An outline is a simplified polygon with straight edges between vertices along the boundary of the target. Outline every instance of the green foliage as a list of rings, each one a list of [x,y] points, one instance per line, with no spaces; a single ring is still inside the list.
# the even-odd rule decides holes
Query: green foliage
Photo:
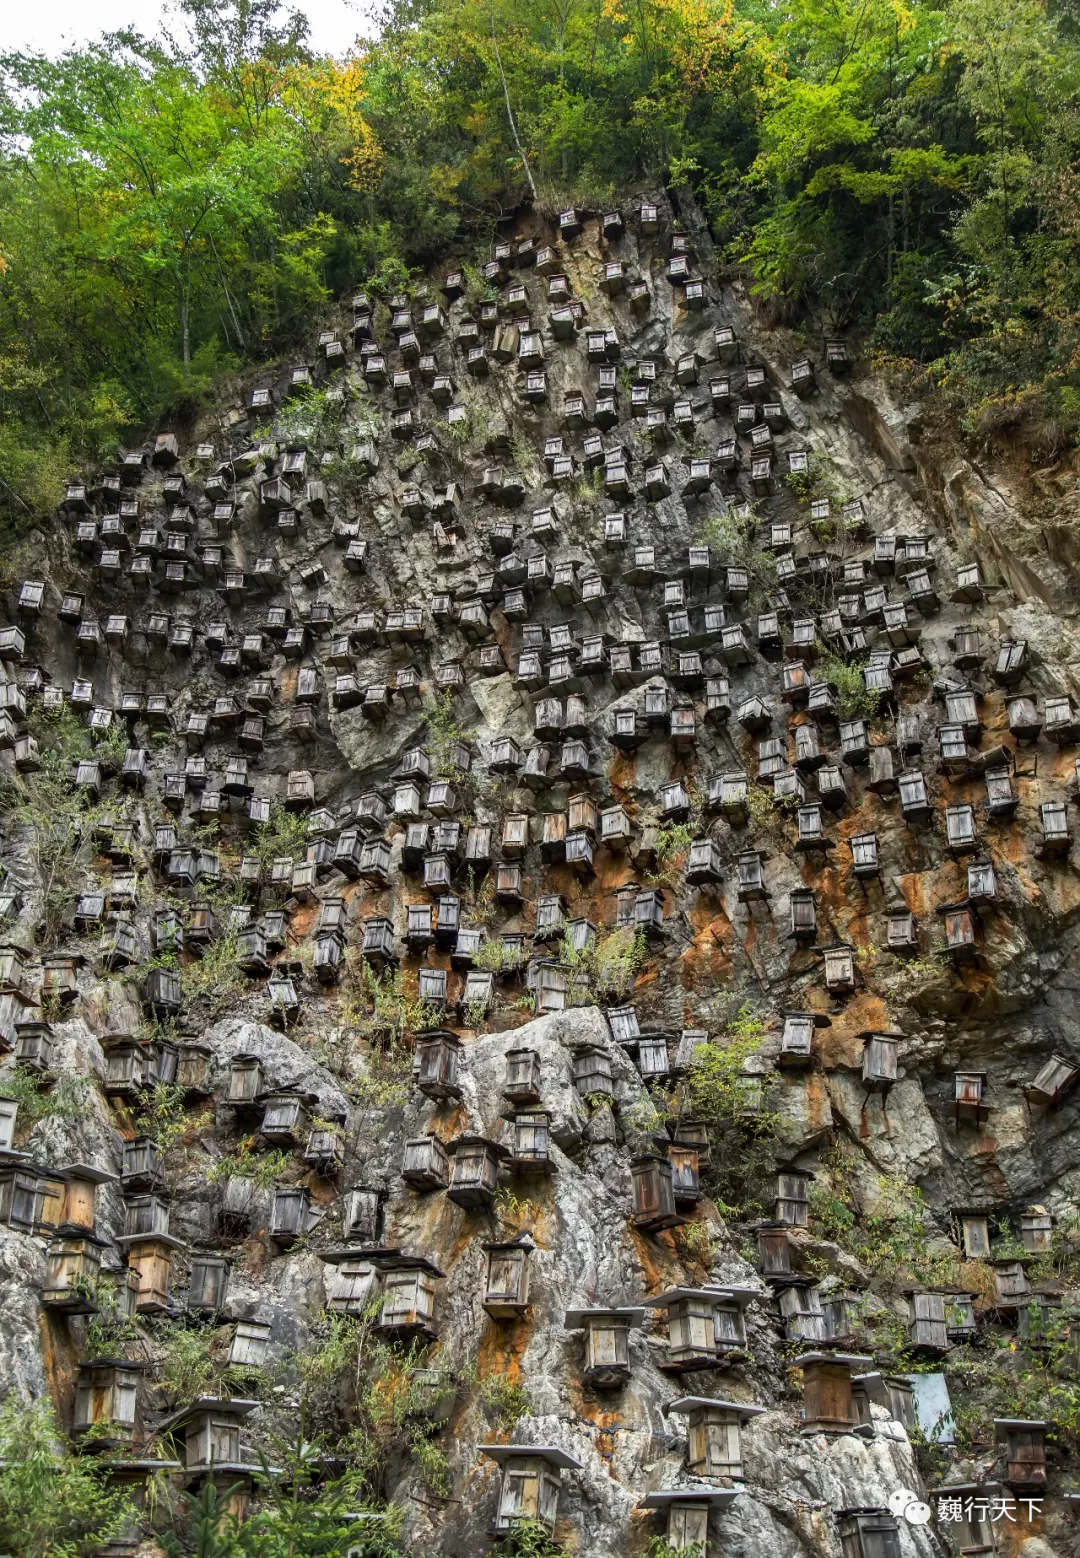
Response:
[[[401,1523],[397,1510],[367,1510],[369,1523],[354,1521],[360,1502],[354,1473],[328,1479],[326,1455],[321,1439],[307,1440],[301,1423],[295,1441],[273,1440],[270,1459],[280,1471],[262,1475],[258,1509],[242,1520],[224,1513],[229,1489],[220,1492],[210,1480],[186,1499],[186,1545],[170,1532],[161,1540],[169,1558],[183,1558],[189,1551],[197,1558],[343,1558],[352,1551],[360,1558],[405,1558],[395,1540]]]
[[[476,442],[483,430],[483,417],[480,407],[475,403],[467,403],[465,416],[453,422],[446,422],[444,429],[445,434],[456,444],[464,448],[472,445]]]
[[[499,973],[511,970],[520,966],[520,952],[505,944],[500,940],[485,938],[472,955],[472,966],[480,970]]]
[[[794,811],[800,805],[797,795],[778,796],[773,788],[766,784],[750,783],[747,789],[747,808],[750,819],[756,827],[767,827],[786,812]]]
[[[17,1063],[0,1074],[0,1096],[18,1103],[17,1121],[21,1131],[30,1129],[43,1118],[49,1117],[66,1120],[76,1120],[84,1115],[90,1083],[89,1077],[68,1071],[51,1084],[34,1071]]]
[[[878,971],[878,978],[895,1003],[909,1002],[919,1008],[923,999],[944,984],[949,988],[954,978],[953,965],[947,953],[942,951],[932,951],[925,956],[897,959],[887,968]]]
[[[161,1386],[173,1401],[187,1400],[210,1392],[216,1373],[212,1352],[215,1336],[215,1326],[194,1325],[187,1327],[169,1326],[161,1331],[162,1344],[157,1373]]]
[[[298,1355],[295,1361],[305,1418],[338,1435],[344,1414],[351,1426],[338,1443],[338,1453],[347,1456],[353,1489],[368,1497],[378,1495],[390,1460],[406,1453],[417,1467],[431,1494],[448,1498],[451,1488],[450,1466],[442,1448],[431,1441],[431,1424],[426,1414],[433,1395],[455,1388],[456,1377],[448,1368],[425,1369],[421,1377],[416,1376],[423,1350],[418,1344],[403,1354],[375,1336],[370,1328],[380,1306],[377,1296],[364,1316],[328,1314],[316,1344]]]
[[[345,965],[343,1015],[346,1022],[362,1037],[370,1038],[388,1046],[392,1052],[400,1051],[409,1036],[435,1024],[436,1019],[433,1013],[421,1003],[415,990],[415,975],[406,985],[406,975],[397,969],[385,969],[379,974],[352,948],[347,948],[344,961]]]
[[[697,1046],[687,1067],[680,1095],[685,1112],[708,1123],[713,1144],[712,1167],[706,1171],[706,1181],[723,1214],[745,1216],[749,1210],[760,1207],[771,1144],[779,1124],[779,1115],[764,1106],[747,1115],[744,1090],[747,1062],[759,1054],[764,1037],[764,1025],[751,1006],[745,1004],[728,1026],[722,1040]]]
[[[838,717],[843,720],[859,718],[871,719],[877,711],[881,695],[877,689],[867,689],[863,675],[864,661],[844,661],[830,654],[820,660],[816,668],[816,678],[831,685],[835,692]]]
[[[705,1549],[703,1544],[695,1543],[688,1546],[673,1546],[662,1536],[653,1536],[645,1552],[645,1558],[705,1558]]]
[[[165,1533],[161,1542],[169,1558],[186,1558],[189,1553],[195,1558],[239,1558],[239,1520],[228,1512],[228,1499],[233,1488],[220,1489],[213,1479],[208,1479],[197,1492],[186,1495],[187,1545],[182,1545],[175,1533]]]
[[[855,1159],[837,1143],[821,1155],[822,1172],[810,1188],[811,1227],[821,1237],[835,1241],[877,1278],[890,1282],[898,1290],[906,1282],[963,1287],[957,1252],[939,1252],[931,1247],[926,1205],[921,1190],[898,1176],[878,1175],[871,1197],[861,1196],[854,1180]]]
[[[532,1405],[531,1397],[526,1387],[501,1374],[488,1376],[480,1383],[480,1397],[485,1409],[501,1429],[509,1431],[519,1419],[530,1412]]]
[[[345,412],[345,403],[340,391],[333,387],[321,388],[310,385],[288,401],[277,413],[273,427],[274,434],[280,442],[289,445],[302,445],[312,454],[320,456],[334,444],[339,436]]]
[[[501,1184],[496,1191],[496,1208],[503,1221],[522,1228],[528,1228],[539,1216],[541,1210],[539,1204],[526,1197],[519,1197],[507,1184]]]
[[[525,1517],[514,1521],[513,1529],[501,1539],[495,1549],[500,1558],[568,1558],[567,1549],[553,1538],[542,1523],[532,1518]]]
[[[964,1455],[986,1452],[994,1442],[994,1418],[1043,1419],[1049,1422],[1048,1438],[1071,1457],[1080,1449],[1080,1355],[1076,1345],[1076,1314],[1058,1311],[1039,1333],[1037,1346],[1011,1336],[992,1336],[992,1346],[956,1348],[943,1364],[952,1400],[958,1451]]]
[[[487,1016],[487,1007],[485,1002],[480,999],[471,1000],[465,1005],[462,1013],[464,1026],[475,1031],[480,1031],[486,1026]]]
[[[448,1459],[444,1450],[421,1431],[413,1430],[408,1437],[409,1452],[430,1492],[440,1498],[449,1498],[454,1487]]]
[[[185,1104],[185,1091],[180,1085],[159,1083],[142,1099],[142,1111],[136,1120],[136,1131],[153,1138],[164,1154],[181,1142],[190,1133],[204,1128],[213,1121],[212,1109],[195,1116],[188,1116]]]
[[[287,811],[281,801],[274,797],[271,804],[270,819],[255,829],[247,847],[249,853],[256,854],[265,870],[278,858],[288,857],[295,863],[302,859],[311,840],[308,831],[308,820],[305,814]]]
[[[1080,235],[1073,220],[1080,183],[1080,46],[1069,8],[1028,0],[997,8],[985,0],[921,1],[898,10],[889,0],[799,0],[777,11],[748,0],[658,0],[545,10],[517,0],[391,0],[372,38],[343,64],[310,56],[299,14],[278,15],[266,0],[181,0],[192,43],[120,33],[51,61],[19,53],[0,60],[0,193],[6,214],[0,276],[0,497],[10,525],[25,528],[52,510],[73,459],[105,457],[125,431],[210,401],[222,370],[291,348],[329,294],[362,280],[377,297],[409,286],[413,270],[461,236],[479,263],[498,217],[529,193],[549,213],[569,202],[596,210],[643,176],[697,194],[724,261],[744,265],[767,318],[789,323],[812,307],[829,331],[863,323],[887,362],[920,362],[977,434],[1022,433],[1038,458],[1061,454],[1080,432]],[[318,390],[284,409],[277,425],[315,448],[334,443],[338,404]],[[746,560],[765,589],[775,564],[721,519],[715,542],[728,560]],[[470,444],[484,430],[473,408],[449,438]],[[470,262],[466,295],[474,305],[492,293]],[[343,491],[358,474],[341,468]]]
[[[719,1244],[708,1225],[702,1222],[691,1222],[680,1230],[680,1237],[684,1247],[691,1258],[707,1269],[711,1266],[713,1258],[719,1248]]]
[[[101,763],[104,774],[114,774],[120,771],[129,743],[126,726],[118,720],[114,720],[105,732],[91,732],[94,756]]]
[[[98,1310],[88,1319],[86,1334],[86,1356],[90,1359],[123,1356],[127,1346],[139,1338],[139,1329],[136,1323],[121,1310],[119,1288],[114,1280],[104,1276],[97,1278],[94,1295]]]
[[[710,546],[724,565],[742,566],[748,570],[757,595],[766,595],[775,583],[776,561],[774,554],[760,549],[754,544],[755,528],[753,518],[746,522],[739,519],[730,511],[726,510],[722,513],[710,515],[700,527],[695,538],[696,543]]]
[[[468,733],[458,722],[457,711],[453,698],[448,694],[440,694],[432,692],[425,697],[424,710],[427,729],[427,749],[431,762],[432,772],[437,777],[457,780],[460,788],[462,775],[453,757],[455,744],[468,741]]]
[[[95,828],[108,817],[105,809],[92,799],[86,787],[75,788],[71,781],[72,764],[95,755],[88,729],[67,706],[54,713],[40,713],[30,726],[39,743],[41,767],[37,773],[10,783],[6,801],[29,836],[29,855],[37,879],[40,896],[39,904],[38,939],[42,951],[55,948],[86,882],[88,870],[97,853],[91,839]]]
[[[626,994],[632,987],[637,974],[648,962],[648,943],[644,932],[625,927],[598,936],[580,950],[573,946],[569,932],[565,932],[560,947],[559,960],[571,975],[567,1003],[572,1006],[593,1005],[605,1000]]]
[[[220,1159],[207,1171],[207,1179],[213,1182],[235,1176],[250,1179],[258,1186],[265,1189],[281,1181],[288,1170],[294,1166],[293,1155],[284,1149],[272,1149],[256,1153],[244,1142],[235,1152]]]
[[[654,845],[655,867],[649,874],[650,878],[661,881],[669,879],[678,861],[687,854],[696,835],[694,830],[688,823],[664,823],[657,826]]]
[[[92,1459],[64,1455],[50,1403],[43,1399],[26,1406],[13,1393],[0,1407],[0,1546],[13,1558],[90,1558],[121,1529],[130,1507],[122,1494],[108,1488],[103,1473]]]
[[[277,1438],[272,1442],[268,1459],[284,1473],[264,1475],[260,1509],[244,1521],[240,1531],[239,1552],[246,1558],[333,1558],[344,1558],[356,1542],[357,1528],[351,1518],[360,1501],[360,1480],[354,1472],[328,1479],[323,1440],[306,1438],[302,1418],[295,1439],[288,1441]],[[390,1538],[397,1522],[382,1511]]]
[[[200,957],[187,962],[181,970],[181,989],[184,1003],[199,1001],[210,1018],[223,1015],[233,1007],[247,986],[246,977],[237,965],[240,952],[239,930],[230,925],[217,933],[203,949]]]

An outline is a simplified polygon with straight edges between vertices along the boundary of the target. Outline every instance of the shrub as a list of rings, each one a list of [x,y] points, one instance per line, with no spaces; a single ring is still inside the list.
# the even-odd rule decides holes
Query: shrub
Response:
[[[131,1508],[122,1494],[107,1487],[103,1472],[93,1460],[64,1455],[51,1404],[46,1399],[27,1405],[11,1396],[0,1408],[0,1547],[13,1558],[92,1558],[120,1530]]]

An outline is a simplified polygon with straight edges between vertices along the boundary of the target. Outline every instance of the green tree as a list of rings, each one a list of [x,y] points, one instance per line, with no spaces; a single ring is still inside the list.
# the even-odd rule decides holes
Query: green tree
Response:
[[[0,1547],[14,1558],[88,1558],[120,1531],[131,1509],[123,1495],[108,1488],[101,1468],[92,1460],[66,1455],[58,1435],[51,1404],[43,1399],[27,1406],[12,1395],[0,1407]]]

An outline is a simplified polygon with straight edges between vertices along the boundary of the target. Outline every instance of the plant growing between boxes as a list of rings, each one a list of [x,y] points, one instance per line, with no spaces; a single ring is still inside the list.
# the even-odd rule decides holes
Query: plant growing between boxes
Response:
[[[121,1531],[131,1507],[123,1493],[108,1486],[105,1467],[93,1458],[64,1455],[51,1404],[44,1398],[27,1406],[12,1395],[0,1407],[0,1544],[15,1558],[41,1558],[99,1550]]]
[[[97,800],[97,786],[71,783],[73,765],[94,759],[95,753],[90,733],[66,705],[57,711],[36,710],[30,728],[39,744],[40,767],[37,772],[5,781],[5,808],[17,807],[22,825],[28,829],[30,860],[39,885],[40,909],[37,940],[40,951],[52,951],[59,942],[97,852],[91,840],[97,827],[108,819],[109,809]]]
[[[867,688],[863,675],[863,667],[866,662],[861,660],[845,661],[825,651],[816,668],[818,679],[832,686],[836,694],[836,705],[838,717],[842,720],[860,718],[871,719],[877,713],[880,701],[880,690],[875,688]]]
[[[21,1064],[15,1064],[0,1074],[0,1098],[15,1101],[19,1105],[18,1122],[20,1131],[28,1130],[41,1120],[50,1117],[69,1121],[79,1119],[84,1112],[91,1079],[78,1073],[66,1072],[53,1082]]]
[[[581,948],[575,948],[569,931],[564,931],[558,960],[570,972],[568,1003],[572,1006],[594,1005],[608,998],[625,993],[631,988],[638,973],[648,961],[648,943],[644,932],[625,927],[594,938]]]
[[[739,1215],[743,1221],[749,1212],[762,1207],[761,1194],[766,1172],[773,1159],[773,1144],[781,1117],[763,1105],[747,1114],[744,1087],[747,1063],[760,1053],[765,1034],[764,1024],[751,1006],[745,1004],[728,1024],[723,1040],[697,1046],[686,1068],[683,1084],[684,1106],[691,1115],[707,1123],[717,1148],[703,1179],[723,1215]]]
[[[404,1353],[373,1335],[372,1322],[377,1318],[380,1300],[374,1299],[363,1316],[332,1314],[318,1327],[316,1344],[294,1356],[304,1420],[317,1430],[332,1432],[338,1428],[343,1408],[349,1411],[351,1426],[339,1444],[364,1496],[380,1498],[389,1463],[397,1456],[408,1453],[435,1497],[447,1497],[449,1490],[449,1464],[443,1450],[431,1440],[431,1425],[425,1413],[433,1395],[455,1388],[456,1375],[447,1365],[437,1365],[433,1372],[425,1361],[426,1346],[415,1342]]]
[[[342,1019],[361,1037],[397,1048],[413,1033],[437,1025],[437,1016],[415,995],[415,975],[388,968],[378,974],[354,947],[348,947],[344,959],[344,975],[341,982],[343,997]]]
[[[295,1167],[295,1161],[291,1153],[283,1149],[273,1148],[255,1153],[246,1142],[233,1153],[218,1160],[207,1172],[207,1177],[212,1183],[235,1176],[250,1179],[258,1188],[267,1189],[278,1183],[282,1182],[288,1171]]]
[[[570,1558],[566,1547],[554,1539],[543,1523],[531,1518],[523,1518],[516,1521],[512,1530],[501,1538],[495,1549],[498,1558]]]

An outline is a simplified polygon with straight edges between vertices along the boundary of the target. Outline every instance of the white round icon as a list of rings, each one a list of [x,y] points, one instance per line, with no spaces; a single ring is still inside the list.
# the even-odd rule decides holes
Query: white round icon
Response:
[[[932,1512],[929,1504],[916,1499],[907,1505],[903,1512],[905,1520],[914,1525],[925,1525],[930,1521]]]
[[[903,1516],[909,1505],[918,1502],[918,1495],[913,1491],[907,1488],[900,1488],[891,1494],[888,1500],[888,1508],[895,1517]]]

